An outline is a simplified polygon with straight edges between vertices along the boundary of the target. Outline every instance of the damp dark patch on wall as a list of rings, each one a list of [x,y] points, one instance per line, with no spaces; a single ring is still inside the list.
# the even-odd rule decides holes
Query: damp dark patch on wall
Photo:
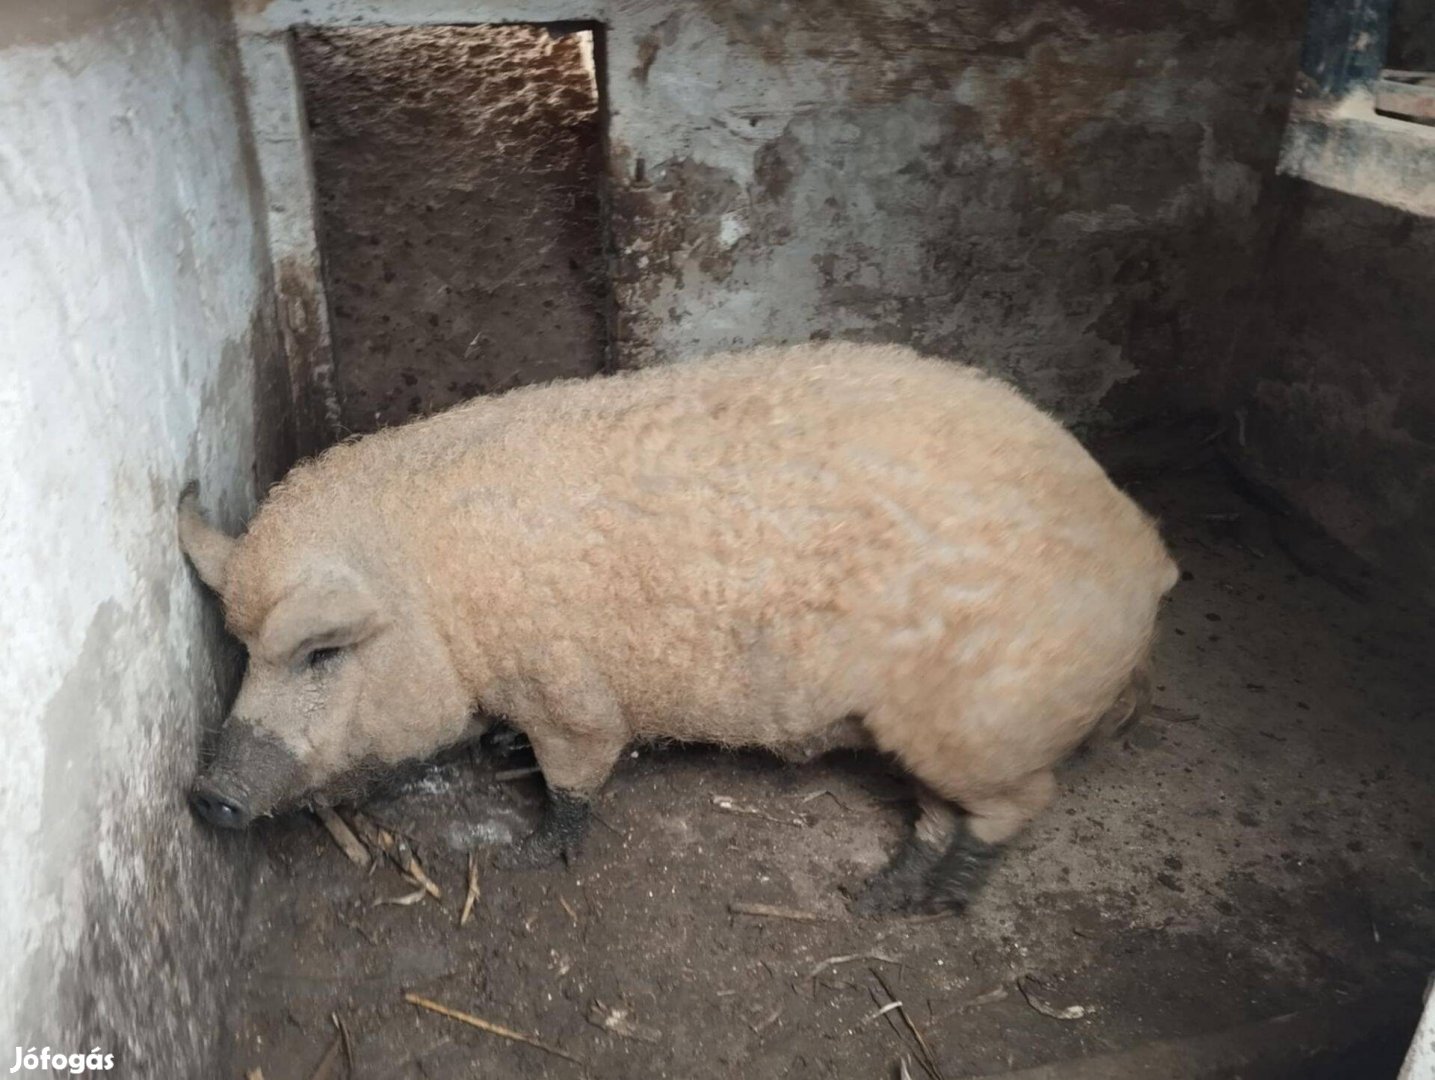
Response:
[[[1059,4],[1019,10],[993,2],[768,4],[711,0],[695,8],[661,9],[636,28],[616,23],[614,52],[625,57],[610,162],[618,366],[640,366],[748,344],[832,337],[903,343],[1000,372],[1072,421],[1108,427],[1220,405],[1234,340],[1280,211],[1272,176],[1294,74],[1303,6],[1296,0],[1222,14],[1196,3]]]
[[[261,472],[273,482],[297,459],[313,455],[343,435],[333,381],[333,360],[330,340],[324,332],[326,316],[322,287],[311,263],[287,256],[274,265],[277,328],[268,318],[261,323],[263,330],[277,329],[279,349],[256,363],[256,415],[263,429],[258,440],[262,452],[283,438],[287,427],[290,458],[285,463],[283,450],[275,451],[275,459]]]
[[[28,595],[12,597],[35,627],[35,647],[12,658],[28,691],[7,710],[7,735],[37,766],[12,777],[27,813],[14,823],[4,865],[18,903],[1,1012],[25,1046],[113,1053],[118,1076],[213,1076],[213,1043],[228,1001],[228,973],[249,876],[245,845],[219,845],[194,822],[184,802],[205,729],[223,715],[243,660],[224,634],[217,605],[188,574],[175,536],[175,505],[184,482],[202,477],[209,505],[230,528],[239,525],[253,495],[285,469],[295,454],[290,390],[279,337],[255,162],[247,150],[232,13],[222,0],[176,5],[153,0],[124,0],[99,10],[86,2],[38,19],[55,37],[28,37],[5,60],[34,85],[33,100],[7,95],[6,141],[32,171],[15,216],[52,317],[29,321],[53,343],[54,369],[33,401],[68,423],[35,440],[27,473],[48,477],[31,512]],[[29,24],[44,3],[19,4],[14,22]]]
[[[612,207],[612,226],[616,256],[613,265],[613,284],[617,321],[614,345],[622,367],[641,367],[665,359],[652,348],[655,331],[682,315],[677,309],[663,306],[660,299],[665,290],[685,290],[691,277],[719,287],[731,275],[736,259],[733,249],[721,241],[722,215],[738,204],[743,193],[737,181],[726,171],[690,160],[665,162],[649,172],[638,158],[619,152],[615,159],[619,169],[633,177],[628,183],[615,186]]]

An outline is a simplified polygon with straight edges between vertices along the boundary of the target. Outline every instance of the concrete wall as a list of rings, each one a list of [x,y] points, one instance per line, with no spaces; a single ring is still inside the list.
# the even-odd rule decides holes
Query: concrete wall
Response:
[[[1001,372],[1069,419],[1110,424],[1206,403],[1230,342],[1229,297],[1249,282],[1271,216],[1259,209],[1274,158],[1295,52],[1299,4],[894,2],[813,4],[727,0],[696,5],[663,5],[631,48],[625,33],[612,44],[615,156],[623,183],[615,204],[623,342],[636,362],[757,339],[791,340],[826,335],[906,342]]]
[[[228,845],[194,823],[183,801],[205,721],[219,718],[238,664],[233,648],[223,644],[215,604],[202,595],[175,544],[172,508],[187,477],[202,479],[206,502],[232,527],[244,519],[257,487],[292,454],[287,379],[271,358],[278,354],[255,171],[246,149],[231,21],[221,4],[186,0],[13,0],[0,9],[0,521],[0,739],[5,758],[0,793],[0,1045],[114,1052],[119,1076],[202,1076],[227,984],[242,884],[244,844]],[[256,399],[271,422],[256,432]]]
[[[314,261],[305,175],[291,165],[304,151],[283,68],[288,27],[594,19],[605,24],[617,363],[643,365],[726,347],[829,336],[906,342],[1002,372],[1070,419],[1108,424],[1213,403],[1236,337],[1233,300],[1251,285],[1275,215],[1267,199],[1298,50],[1303,0],[1211,4],[1205,0],[999,2],[992,0],[522,0],[235,0],[251,81],[272,210],[280,266]]]
[[[1236,356],[1233,405],[1239,416],[1233,449],[1241,466],[1362,557],[1435,602],[1435,320],[1435,219],[1421,218],[1373,202],[1291,181],[1285,214]]]

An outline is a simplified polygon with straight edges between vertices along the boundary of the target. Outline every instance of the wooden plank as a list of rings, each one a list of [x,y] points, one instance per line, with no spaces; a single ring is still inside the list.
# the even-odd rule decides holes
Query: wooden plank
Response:
[[[1417,71],[1386,68],[1381,73],[1381,78],[1406,83],[1413,83],[1419,85],[1435,85],[1435,71]]]
[[[1435,85],[1410,84],[1385,78],[1377,81],[1374,87],[1376,112],[1406,117],[1426,123],[1435,122]]]

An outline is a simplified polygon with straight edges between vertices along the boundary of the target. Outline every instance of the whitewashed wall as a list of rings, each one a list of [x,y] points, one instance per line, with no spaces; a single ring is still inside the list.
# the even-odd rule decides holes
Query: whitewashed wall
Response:
[[[116,1055],[121,1076],[202,1076],[226,980],[221,959],[236,930],[242,856],[196,826],[183,801],[203,724],[217,719],[237,660],[175,545],[172,508],[187,477],[201,478],[208,504],[237,525],[255,497],[255,396],[281,385],[258,384],[275,347],[267,253],[240,97],[232,23],[223,5],[192,0],[9,0],[0,10],[0,655],[0,1044],[88,1050],[99,1043]],[[263,468],[271,471],[284,449],[270,440]]]

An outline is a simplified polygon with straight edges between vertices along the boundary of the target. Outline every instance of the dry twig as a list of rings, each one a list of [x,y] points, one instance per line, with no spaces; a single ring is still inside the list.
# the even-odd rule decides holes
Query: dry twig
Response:
[[[314,812],[325,829],[350,861],[362,869],[368,870],[372,863],[372,856],[369,850],[359,839],[333,808],[321,806],[315,808]]]
[[[404,993],[404,1000],[419,1007],[505,1039],[529,1045],[570,1061],[586,1069],[586,1062],[572,1054],[527,1035],[493,1023],[473,1015],[459,1011],[412,993]]]
[[[895,1010],[904,1008],[903,1003],[899,1000],[893,1000],[881,1006],[863,1018],[862,1023],[866,1024]]]
[[[828,917],[807,911],[760,903],[730,902],[728,906],[729,911],[734,914],[808,922],[823,921]]]
[[[410,893],[390,898],[381,898],[374,901],[372,906],[392,905],[397,906],[410,906],[421,901],[428,895],[425,889],[421,887]]]
[[[844,813],[850,812],[850,809],[835,793],[828,789],[822,789],[805,794],[797,799],[798,804],[805,805],[823,796],[829,797]]]
[[[713,805],[719,809],[729,813],[758,817],[776,823],[796,827],[807,827],[807,822],[800,818],[794,817],[790,818],[774,816],[758,807],[738,803],[728,796],[724,795],[712,795],[711,800]]]
[[[559,894],[558,899],[561,906],[571,919],[575,926],[578,924],[578,916],[576,911],[570,904],[565,897]]]
[[[878,952],[863,953],[835,956],[824,959],[812,968],[808,975],[808,979],[813,979],[827,968],[858,960],[874,960],[886,963],[900,963],[897,959]]]
[[[462,928],[470,918],[474,906],[480,895],[478,878],[476,854],[471,851],[468,856],[466,894],[458,924]]]
[[[338,1031],[342,1040],[344,1054],[348,1075],[352,1078],[354,1071],[354,1065],[351,1040],[347,1027],[336,1012],[331,1014],[331,1019]]]
[[[405,854],[404,875],[430,895],[436,900],[441,900],[443,895],[442,890],[426,873],[415,855],[410,851]]]
[[[332,1041],[311,1076],[309,1080],[330,1080],[337,1075],[336,1070],[342,1050],[343,1040],[340,1034],[336,1033]]]
[[[922,1052],[922,1064],[935,1080],[944,1080],[937,1060],[926,1040],[911,1018],[909,1013],[896,996],[882,975],[875,969],[869,969],[894,1004],[895,1011],[899,1013],[907,1027],[911,1032]]]
[[[1017,979],[1017,987],[1031,1008],[1043,1015],[1060,1021],[1072,1021],[1079,1020],[1087,1016],[1094,1008],[1078,1005],[1060,1007],[1054,1006],[1043,999],[1033,988],[1041,988],[1042,984],[1034,976],[1026,975]]]
[[[999,986],[958,1005],[955,1010],[959,1012],[1004,1000],[1009,996],[1009,992],[1005,986]]]
[[[441,900],[443,895],[441,888],[428,877],[407,838],[375,823],[365,815],[357,811],[352,814],[352,827],[372,849],[383,851],[398,869],[437,900]]]

